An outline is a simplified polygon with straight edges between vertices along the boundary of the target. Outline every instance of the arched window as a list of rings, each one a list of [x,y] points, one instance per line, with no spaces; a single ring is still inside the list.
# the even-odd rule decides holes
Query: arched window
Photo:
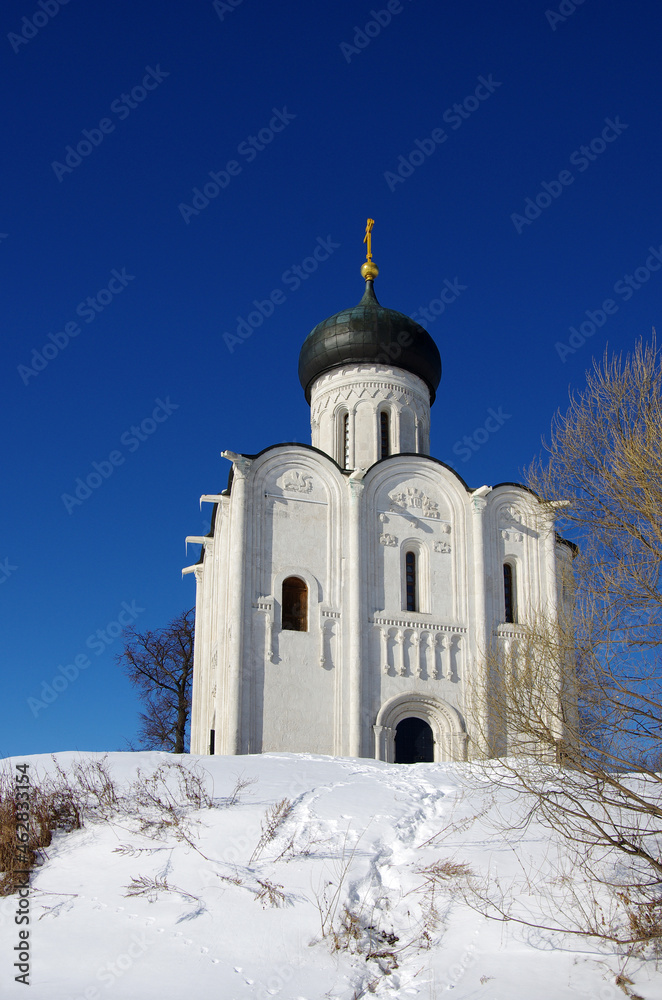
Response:
[[[504,563],[503,569],[504,587],[504,601],[505,617],[504,619],[506,623],[515,623],[517,611],[516,604],[516,587],[515,568],[509,563]]]
[[[282,582],[282,630],[307,631],[308,601],[307,587],[304,581],[296,577],[288,577]]]
[[[341,465],[343,469],[349,468],[349,415],[346,411],[341,418]]]
[[[388,457],[390,453],[390,438],[389,415],[386,411],[382,411],[380,415],[380,458]]]
[[[414,612],[418,610],[417,562],[416,555],[413,551],[407,551],[405,558],[405,575],[406,597],[406,610]]]

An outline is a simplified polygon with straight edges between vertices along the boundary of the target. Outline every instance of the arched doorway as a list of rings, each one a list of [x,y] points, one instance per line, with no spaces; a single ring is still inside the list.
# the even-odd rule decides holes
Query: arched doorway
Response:
[[[401,724],[407,723],[409,727],[418,727],[420,732],[429,734],[423,737],[423,747],[414,748],[414,753],[419,750],[419,755],[410,757],[415,761],[466,761],[467,751],[467,734],[463,718],[457,710],[441,699],[424,694],[412,692],[395,696],[383,704],[379,711],[373,728],[375,739],[375,759],[389,762],[408,762],[403,755],[402,738],[407,742],[407,726],[400,730]],[[396,749],[396,734],[398,738],[398,745]]]
[[[401,720],[397,725],[395,736],[395,763],[403,763],[434,762],[434,741],[432,729],[428,723],[422,719],[414,717],[409,717]]]

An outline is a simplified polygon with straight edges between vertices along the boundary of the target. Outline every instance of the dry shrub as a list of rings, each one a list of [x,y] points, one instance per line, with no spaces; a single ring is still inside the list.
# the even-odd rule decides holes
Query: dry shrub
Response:
[[[12,771],[7,767],[0,775],[0,895],[12,895],[24,881],[26,871],[30,873],[47,859],[46,851],[56,833],[68,833],[83,827],[85,819],[106,819],[121,806],[115,785],[109,771],[106,757],[96,760],[86,758],[72,763],[68,772],[53,755],[54,772],[41,777],[31,774],[29,784],[18,784]],[[27,813],[28,839],[26,844],[19,846],[17,842],[17,822],[21,813]],[[28,799],[18,796],[21,789],[29,791]]]
[[[132,788],[139,804],[149,808],[154,808],[161,812],[180,811],[190,805],[198,809],[213,807],[213,799],[206,789],[206,781],[208,774],[196,764],[188,768],[178,761],[166,761],[147,778],[138,771],[138,777]]]
[[[25,872],[30,873],[46,859],[45,849],[49,846],[56,831],[69,832],[82,826],[82,810],[80,800],[75,788],[70,788],[57,777],[46,781],[41,785],[32,784],[24,787],[30,792],[27,799],[19,799],[17,793],[22,786],[16,785],[12,772],[6,769],[0,775],[0,896],[12,895],[25,881]],[[28,839],[26,843],[19,845],[17,841],[19,816],[27,814]]]
[[[158,836],[170,831],[179,839],[189,843],[194,847],[189,832],[188,808],[192,806],[196,809],[212,808],[214,804],[213,798],[206,790],[207,773],[196,764],[189,768],[177,761],[166,761],[147,778],[139,770],[137,779],[130,788],[136,802],[141,809],[140,822],[141,832]]]
[[[433,930],[440,920],[437,896],[439,891],[448,894],[452,889],[457,889],[460,884],[472,878],[475,874],[468,864],[444,858],[424,867],[417,868],[415,872],[423,877],[424,882],[417,890],[422,896],[423,929],[420,938],[420,947],[431,947]]]
[[[367,919],[362,908],[354,911],[344,904],[337,926],[330,933],[333,949],[363,956],[366,961],[375,960],[383,975],[390,975],[398,966],[395,947],[399,939],[395,933],[381,929]]]
[[[228,797],[222,800],[222,806],[229,808],[238,803],[240,797],[244,790],[257,782],[257,777],[249,778],[245,778],[243,773],[236,776],[235,786]]]
[[[656,897],[643,900],[634,898],[637,893],[628,889],[616,894],[623,904],[631,935],[636,943],[635,951],[641,954],[645,953],[647,945],[651,945],[654,954],[659,955],[662,951],[662,897]]]
[[[208,773],[196,763],[188,767],[177,761],[166,761],[148,777],[140,773],[122,798],[110,774],[106,756],[99,759],[84,758],[72,762],[66,771],[54,756],[54,772],[38,780],[31,775],[28,800],[19,800],[13,773],[8,769],[0,774],[0,895],[11,895],[25,879],[25,871],[31,871],[46,859],[45,849],[49,846],[55,832],[68,832],[81,828],[86,820],[106,821],[119,813],[140,814],[141,831],[158,836],[167,831],[199,852],[190,828],[190,809],[208,809],[214,806],[213,795],[207,791]],[[185,892],[160,883],[143,883],[134,879],[128,895],[166,891]],[[290,813],[281,809],[285,803],[278,803],[263,834],[265,844],[273,837],[278,826]],[[19,852],[16,838],[18,817],[22,809],[29,813],[29,841]],[[253,782],[239,777],[226,805],[236,804],[241,792]],[[141,853],[129,845],[122,845],[117,851],[124,854]],[[278,887],[274,887],[272,899],[276,899]],[[262,888],[268,899],[271,889]],[[142,853],[151,853],[156,849],[144,849]]]
[[[104,817],[117,810],[119,806],[119,801],[115,784],[108,771],[107,760],[104,756],[101,760],[87,760],[74,762],[72,766],[72,775],[79,793],[86,796],[87,809],[92,808]],[[60,771],[66,785],[67,777],[64,773]]]
[[[441,883],[445,881],[465,878],[473,876],[474,872],[468,864],[457,862],[450,860],[440,860],[426,867],[417,870],[419,874],[423,875],[427,882],[432,881],[437,883]]]

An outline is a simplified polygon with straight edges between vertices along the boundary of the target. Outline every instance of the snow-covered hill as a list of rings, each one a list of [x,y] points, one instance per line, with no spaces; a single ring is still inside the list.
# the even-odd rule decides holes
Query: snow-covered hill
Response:
[[[451,995],[456,1000],[540,1000],[662,998],[662,974],[636,957],[626,960],[595,939],[557,935],[522,924],[489,920],[462,900],[467,871],[490,876],[514,891],[519,911],[535,923],[549,908],[552,873],[562,871],[563,845],[541,827],[532,826],[515,842],[496,832],[498,826],[517,806],[507,791],[479,778],[469,765],[390,765],[372,761],[276,753],[244,757],[175,757],[160,753],[58,754],[3,762],[15,774],[16,764],[27,763],[31,781],[60,769],[74,785],[88,782],[91,811],[81,829],[55,835],[44,864],[33,873],[28,924],[17,924],[18,895],[0,900],[1,997],[29,996],[34,1000],[178,1000],[182,998],[316,1000],[327,997],[349,1000],[363,996],[439,998]],[[28,942],[30,992],[14,980],[16,959]],[[98,764],[111,775],[119,797],[114,803],[109,787],[102,794]],[[203,802],[195,779],[187,781],[179,766],[202,777],[212,804]]]

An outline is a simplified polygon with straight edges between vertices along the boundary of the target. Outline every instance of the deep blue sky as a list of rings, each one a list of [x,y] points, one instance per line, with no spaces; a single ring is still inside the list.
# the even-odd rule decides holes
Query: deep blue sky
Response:
[[[625,351],[661,320],[662,271],[638,271],[640,288],[617,283],[662,256],[660,30],[659,3],[586,0],[562,21],[543,1],[443,4],[435,0],[391,0],[391,24],[378,25],[387,4],[339,0],[240,3],[71,0],[49,17],[37,2],[5,1],[1,16],[3,175],[0,248],[4,326],[0,371],[5,416],[0,554],[4,715],[0,756],[73,749],[121,749],[135,733],[139,703],[114,661],[122,640],[90,647],[87,640],[135,602],[139,628],[157,628],[194,601],[194,580],[179,571],[198,559],[198,546],[184,550],[184,537],[206,532],[210,505],[199,511],[198,497],[225,488],[229,468],[222,449],[253,453],[277,441],[310,441],[309,410],[297,379],[298,348],[315,323],[361,298],[364,220],[375,218],[373,253],[381,271],[375,290],[383,304],[407,312],[428,308],[444,288],[462,286],[457,299],[426,325],[440,347],[444,371],[433,413],[432,454],[455,466],[472,487],[517,479],[540,445],[553,413],[605,346]],[[65,665],[84,654],[90,663],[36,718],[29,704]],[[273,315],[230,352],[227,341],[239,320],[280,289]],[[608,298],[613,312],[573,354],[557,347]],[[195,215],[180,207],[231,161],[226,187]],[[96,464],[108,475],[83,503],[66,507],[62,499]],[[309,257],[321,239],[334,251],[297,287],[291,269]],[[556,195],[529,225],[512,219],[543,192],[545,181]],[[76,334],[44,367],[35,354],[56,338],[66,330]],[[160,424],[149,424],[158,399],[177,405]],[[490,408],[504,417],[497,433],[481,433]],[[86,129],[93,141],[78,165],[74,156]],[[129,429],[147,420],[147,437],[138,442]],[[104,308],[89,312],[88,296]]]

